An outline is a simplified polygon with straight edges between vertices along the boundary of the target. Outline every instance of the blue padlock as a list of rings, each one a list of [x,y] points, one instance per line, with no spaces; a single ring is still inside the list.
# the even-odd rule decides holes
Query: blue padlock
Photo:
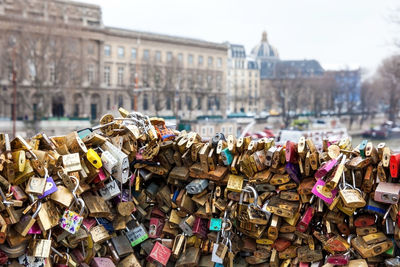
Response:
[[[220,218],[211,218],[209,226],[209,230],[212,231],[220,231],[222,227],[222,219]]]
[[[221,154],[222,160],[225,166],[230,166],[233,160],[233,156],[231,152],[232,151],[229,151],[228,147],[224,149],[221,152]]]

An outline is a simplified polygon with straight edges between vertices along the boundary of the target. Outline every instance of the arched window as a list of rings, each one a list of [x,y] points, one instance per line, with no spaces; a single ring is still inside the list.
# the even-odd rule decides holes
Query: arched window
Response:
[[[215,100],[216,109],[219,110],[220,110],[220,101],[218,97],[216,97]]]
[[[192,97],[191,96],[187,96],[186,101],[187,106],[188,110],[192,110]]]
[[[146,94],[143,96],[143,110],[148,110],[148,98]]]
[[[208,110],[212,110],[212,99],[210,98],[208,98],[207,104],[207,108]]]
[[[121,107],[123,107],[123,103],[124,105],[123,101],[123,97],[124,96],[120,95],[118,97],[118,108]]]
[[[166,108],[167,110],[171,110],[171,98],[169,95],[166,99]]]

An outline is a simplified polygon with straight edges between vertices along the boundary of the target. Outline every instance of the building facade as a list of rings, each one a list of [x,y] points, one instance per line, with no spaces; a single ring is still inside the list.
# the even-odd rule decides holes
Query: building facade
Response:
[[[150,115],[177,117],[187,120],[194,120],[198,116],[216,115],[224,117],[226,109],[226,77],[227,45],[194,39],[108,27],[102,24],[102,12],[100,6],[63,0],[31,0],[27,5],[25,1],[4,0],[0,2],[0,86],[0,118],[11,118],[13,107],[13,70],[16,70],[17,98],[16,104],[17,118],[29,120],[56,117],[83,118],[98,119],[103,113],[116,112],[119,106],[144,112]]]
[[[245,49],[243,45],[231,44],[227,43],[228,47],[227,76],[227,97],[228,105],[227,103],[228,113],[237,113],[241,112],[248,113],[252,113],[256,114],[260,112],[261,108],[261,101],[259,101],[260,95],[260,71],[258,67],[257,62],[247,57]]]

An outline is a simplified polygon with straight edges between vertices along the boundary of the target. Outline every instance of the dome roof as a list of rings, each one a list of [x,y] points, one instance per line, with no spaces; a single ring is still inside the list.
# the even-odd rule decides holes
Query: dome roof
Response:
[[[256,59],[279,59],[279,55],[277,49],[271,45],[269,44],[266,31],[265,30],[262,34],[262,39],[260,43],[253,48],[251,52],[251,56]]]

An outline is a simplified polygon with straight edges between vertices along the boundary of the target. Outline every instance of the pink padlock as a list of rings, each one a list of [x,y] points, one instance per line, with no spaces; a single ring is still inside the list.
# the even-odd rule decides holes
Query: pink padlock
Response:
[[[41,234],[41,230],[37,222],[36,221],[30,229],[29,228],[28,234]]]
[[[328,190],[323,186],[325,186],[325,182],[321,179],[318,179],[313,188],[312,189],[312,193],[323,200],[326,203],[330,205],[332,203],[338,192],[338,190],[336,189],[331,190],[333,191]]]
[[[14,196],[16,200],[20,200],[24,201],[24,200],[28,199],[28,197],[22,189],[17,185],[12,185],[10,189],[13,194],[13,196]]]
[[[87,230],[89,230],[98,223],[96,221],[94,218],[88,218],[90,217],[86,218],[85,218],[82,223],[82,225],[86,227]]]
[[[348,264],[350,259],[350,255],[348,254],[344,254],[340,255],[329,255],[327,258],[327,262],[334,265],[346,265]]]
[[[307,229],[313,217],[314,213],[314,209],[313,207],[309,207],[304,214],[302,218],[298,224],[297,225],[296,229],[300,232],[305,232]]]
[[[107,179],[107,177],[102,168],[101,168],[97,170],[99,170],[99,171],[96,177],[93,181],[93,183],[98,183],[103,181]]]
[[[322,178],[328,173],[332,170],[337,163],[338,160],[336,159],[331,159],[320,167],[316,172],[314,176],[314,177],[318,179]]]

